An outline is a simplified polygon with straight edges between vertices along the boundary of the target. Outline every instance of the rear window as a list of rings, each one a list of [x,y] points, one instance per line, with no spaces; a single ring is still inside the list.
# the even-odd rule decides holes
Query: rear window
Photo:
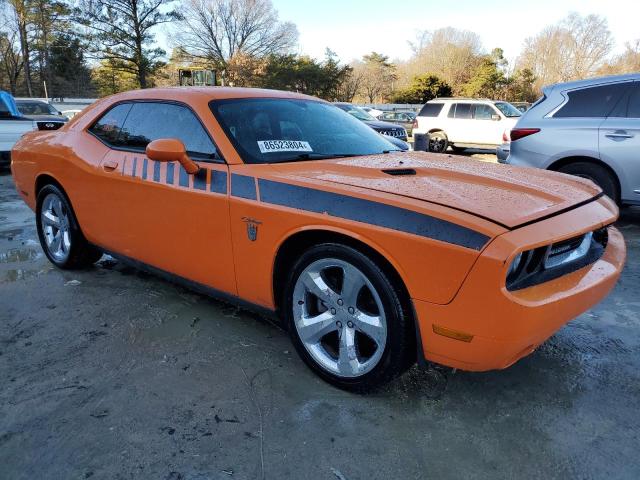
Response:
[[[418,116],[425,117],[437,117],[440,113],[443,107],[444,103],[426,103],[422,108]]]
[[[568,92],[568,100],[566,104],[552,116],[556,118],[603,118],[609,115],[623,95],[631,85],[630,81],[625,83],[621,83],[597,86]]]

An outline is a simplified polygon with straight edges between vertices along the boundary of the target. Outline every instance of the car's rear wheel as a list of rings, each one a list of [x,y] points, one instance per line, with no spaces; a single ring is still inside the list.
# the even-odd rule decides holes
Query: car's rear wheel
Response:
[[[441,131],[429,133],[428,146],[428,151],[436,153],[442,153],[446,152],[449,144],[448,139],[445,133]]]
[[[285,315],[291,337],[296,349],[307,365],[326,381],[341,388],[353,391],[364,392],[373,389],[399,375],[409,366],[414,357],[412,321],[403,307],[399,294],[383,271],[369,258],[355,249],[339,244],[323,244],[314,247],[304,253],[295,265],[285,292]]]
[[[589,179],[598,185],[608,197],[617,202],[619,202],[619,189],[616,180],[610,172],[604,166],[589,162],[573,162],[562,167],[557,171]]]
[[[49,260],[58,267],[64,269],[73,269],[84,268],[94,263],[102,256],[102,252],[88,243],[80,230],[76,217],[66,196],[56,185],[46,185],[38,192],[36,208],[36,220],[39,239],[42,247]]]

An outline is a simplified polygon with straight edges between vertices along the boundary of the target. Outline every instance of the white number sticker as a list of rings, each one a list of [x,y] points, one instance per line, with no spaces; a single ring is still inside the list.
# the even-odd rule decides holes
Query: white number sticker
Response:
[[[282,140],[268,140],[266,141],[257,141],[261,153],[282,152],[311,152],[313,151],[308,142],[304,141]]]

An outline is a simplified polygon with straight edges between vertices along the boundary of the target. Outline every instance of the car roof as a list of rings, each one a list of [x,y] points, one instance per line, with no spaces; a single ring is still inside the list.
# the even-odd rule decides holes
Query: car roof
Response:
[[[481,98],[461,97],[438,97],[427,102],[428,103],[445,101],[443,102],[461,101],[465,101],[486,102],[492,102],[490,103],[500,102],[500,100],[494,100],[486,98]]]
[[[608,83],[612,83],[624,81],[640,81],[640,73],[630,73],[632,74],[617,75],[603,76],[586,79],[567,82],[563,82],[554,84],[544,88],[552,88],[555,90],[568,90],[581,87],[594,85]]]
[[[315,97],[297,93],[266,89],[235,87],[165,87],[161,88],[157,88],[133,90],[116,94],[107,98],[121,100],[154,100],[199,101],[206,100],[252,98],[286,98],[321,100]]]

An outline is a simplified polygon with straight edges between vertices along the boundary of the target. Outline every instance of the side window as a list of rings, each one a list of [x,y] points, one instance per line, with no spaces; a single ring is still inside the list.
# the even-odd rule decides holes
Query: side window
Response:
[[[629,99],[627,115],[628,118],[640,119],[640,82],[636,82],[630,94]]]
[[[630,86],[630,81],[625,83],[611,84],[585,88],[568,92],[568,100],[566,104],[552,116],[556,118],[569,118],[573,117],[586,118],[603,118],[609,115]]]
[[[116,106],[111,109],[98,120],[89,130],[91,132],[96,136],[105,142],[115,146],[119,146],[118,140],[124,123],[132,105],[129,103],[124,103]]]
[[[472,104],[464,103],[460,103],[456,105],[455,118],[458,119],[471,119],[472,117]]]
[[[458,104],[451,104],[448,113],[448,118],[454,118],[457,105]]]
[[[423,107],[418,115],[424,117],[437,117],[440,113],[444,105],[443,103],[426,103]]]
[[[474,111],[474,118],[477,120],[492,120],[492,115],[497,114],[490,106],[483,104],[476,104]]]
[[[151,141],[162,138],[175,138],[181,140],[184,144],[188,153],[192,156],[210,159],[218,158],[216,150],[210,138],[193,112],[187,107],[171,103],[149,102],[134,102],[130,112],[125,121],[119,140],[119,146],[137,150],[144,150]]]

